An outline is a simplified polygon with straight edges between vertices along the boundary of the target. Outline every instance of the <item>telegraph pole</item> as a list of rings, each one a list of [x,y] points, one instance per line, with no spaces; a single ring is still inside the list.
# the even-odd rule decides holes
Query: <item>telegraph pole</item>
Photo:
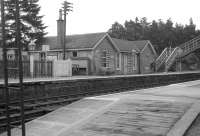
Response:
[[[71,8],[73,7],[71,5],[73,4],[66,1],[64,1],[63,5],[64,19],[64,39],[63,43],[64,41],[63,45],[64,43],[63,48],[63,60],[67,59],[66,58],[66,16],[68,13],[69,12],[73,10]]]
[[[9,91],[7,87],[8,85],[8,69],[4,66],[7,66],[7,55],[6,44],[5,40],[6,42],[5,35],[5,11],[4,0],[1,0],[1,36],[2,44],[3,52],[4,72],[4,84],[5,88],[4,89],[5,93],[6,109],[7,126],[6,128],[7,132],[7,136],[11,136],[10,116],[9,105],[10,104]]]
[[[20,98],[21,114],[21,118],[22,132],[22,136],[26,136],[25,129],[25,122],[24,107],[24,96],[23,81],[23,70],[22,57],[22,53],[21,55],[22,48],[20,43],[21,39],[21,35],[20,30],[21,30],[20,23],[20,13],[19,0],[16,0],[15,6],[16,10],[16,45],[18,49],[18,60],[19,74],[19,78],[20,94]]]

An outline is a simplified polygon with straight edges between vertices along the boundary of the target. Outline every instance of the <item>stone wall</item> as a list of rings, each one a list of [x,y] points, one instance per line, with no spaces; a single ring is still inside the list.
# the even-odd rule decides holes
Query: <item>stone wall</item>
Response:
[[[151,66],[154,61],[155,63],[156,57],[153,52],[150,48],[150,46],[147,46],[141,54],[140,52],[140,66],[141,70],[139,71],[143,74],[152,73],[154,72],[154,70]]]
[[[100,70],[105,70],[108,68],[102,67],[102,56],[101,56],[103,51],[108,51],[110,56],[110,58],[108,62],[109,62],[109,69],[112,71],[116,71],[116,64],[115,59],[118,52],[116,50],[113,46],[111,42],[106,38],[98,45],[98,46],[94,51],[93,63],[94,71],[92,71],[96,74],[98,74],[102,71]]]
[[[131,76],[129,75],[125,76],[121,76],[99,77],[93,77],[78,79],[59,80],[43,81],[25,82],[24,84],[25,98],[26,100],[31,99],[42,99],[48,97],[63,96],[67,96],[71,97],[75,95],[81,95],[86,93],[90,94],[103,93],[112,91],[116,91],[135,90],[135,89],[151,87],[166,85],[174,83],[200,79],[200,72],[189,72],[187,73],[179,73],[159,74],[139,75]],[[19,99],[18,95],[19,93],[15,91],[10,91],[11,99],[13,101]],[[4,99],[3,90],[3,84],[1,84],[0,87],[0,99],[1,103]],[[13,83],[12,86],[17,86],[17,84]]]

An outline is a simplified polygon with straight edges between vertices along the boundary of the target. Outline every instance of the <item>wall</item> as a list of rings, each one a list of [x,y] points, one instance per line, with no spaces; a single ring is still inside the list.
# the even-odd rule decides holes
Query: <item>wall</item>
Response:
[[[99,93],[103,93],[112,91],[119,91],[134,90],[140,88],[142,88],[158,86],[187,81],[196,80],[200,79],[200,73],[198,70],[198,72],[176,73],[157,74],[141,75],[133,75],[121,76],[99,77],[86,77],[81,79],[81,78],[77,79],[55,80],[43,81],[45,80],[37,81],[25,82],[24,85],[24,94],[25,100],[31,99],[35,99],[35,100],[58,96],[66,96],[70,97],[70,95],[79,95],[83,96],[84,93],[90,94]],[[15,91],[11,91],[10,93],[10,97],[11,101],[17,100],[20,98],[18,97],[19,93]],[[0,87],[0,102],[4,101],[3,85],[1,82]],[[12,83],[11,86],[16,87],[17,85],[16,83]]]
[[[146,46],[148,47],[144,48],[144,51],[140,53],[140,72],[143,74],[149,73],[153,73],[154,72],[152,67],[151,66],[154,61],[155,61],[156,57],[153,52],[150,46]]]
[[[79,61],[78,64],[80,61],[80,65],[81,67],[82,63],[84,63],[83,65],[87,64],[87,69],[86,74],[91,74],[92,71],[93,73],[93,67],[92,67],[90,62],[91,62],[93,58],[92,51],[90,50],[78,50],[77,53],[77,57],[73,57],[73,51],[67,51],[67,56],[68,58],[72,58],[73,62],[71,63],[76,64],[77,64],[77,61]]]
[[[59,52],[52,51],[48,51],[46,55],[47,55],[46,58],[48,60],[59,60],[59,56],[58,58],[59,54]]]
[[[72,74],[75,75],[89,75],[90,73],[91,68],[90,59],[88,58],[78,57],[74,57],[76,58],[71,58],[72,62]],[[76,69],[77,66],[78,69]],[[74,68],[75,65],[75,69]]]
[[[92,59],[92,51],[90,50],[79,50],[81,51],[77,51],[77,57],[86,57]],[[67,56],[69,57],[73,57],[73,51],[67,51]]]
[[[29,52],[29,55],[33,57],[35,61],[36,60],[40,60],[40,53],[38,52]]]
[[[53,63],[53,76],[56,77],[65,77],[70,76],[71,78],[72,74],[72,62],[69,58],[68,60],[54,60]]]
[[[101,56],[102,51],[107,50],[110,52],[110,58],[109,67],[110,71],[116,71],[116,64],[115,60],[117,59],[115,59],[117,55],[117,52],[110,41],[106,38],[98,45],[98,47],[94,50],[94,54],[92,63],[93,69],[93,73],[99,74],[99,73],[102,69],[106,70],[103,66],[102,68],[101,61],[102,63]]]

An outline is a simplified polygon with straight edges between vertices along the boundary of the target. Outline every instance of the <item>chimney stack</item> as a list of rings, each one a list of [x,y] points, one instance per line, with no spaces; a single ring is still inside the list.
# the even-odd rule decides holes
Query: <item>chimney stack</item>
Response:
[[[59,20],[63,20],[62,17],[63,16],[62,13],[62,9],[60,9],[59,12]]]
[[[62,17],[63,15],[62,13],[62,9],[60,9],[59,12],[59,19],[57,21],[57,47],[62,48],[64,43],[64,36],[65,38],[64,33],[64,21]]]

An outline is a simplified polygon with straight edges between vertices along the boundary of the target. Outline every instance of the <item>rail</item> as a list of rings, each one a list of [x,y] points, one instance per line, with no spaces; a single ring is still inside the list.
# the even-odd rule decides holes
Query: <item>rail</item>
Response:
[[[168,70],[172,65],[175,60],[181,53],[181,48],[177,47],[176,48],[175,47],[173,51],[167,59],[165,63],[165,71],[169,71]]]
[[[172,47],[168,48],[165,48],[159,57],[156,59],[155,64],[156,71],[158,71],[158,70],[162,65],[162,64],[166,63],[166,61],[171,54],[174,49],[175,48],[170,48]]]
[[[191,52],[192,52],[197,49],[200,48],[200,36],[198,36],[193,39],[187,42],[182,44],[179,46],[183,51],[183,52],[180,57],[181,57],[185,56]]]
[[[159,57],[156,59],[155,64],[156,72],[160,67],[165,61],[167,57],[168,53],[168,48],[165,48]]]

